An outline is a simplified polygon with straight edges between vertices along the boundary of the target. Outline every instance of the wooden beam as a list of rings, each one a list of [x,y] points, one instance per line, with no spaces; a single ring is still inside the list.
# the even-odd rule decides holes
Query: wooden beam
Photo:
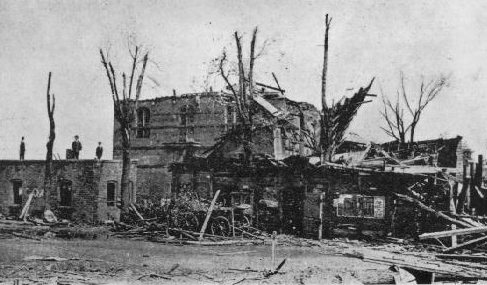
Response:
[[[286,92],[285,91],[285,90],[282,89],[277,87],[273,87],[268,85],[257,82],[255,82],[256,85],[270,89],[281,92],[282,93]]]
[[[481,255],[461,254],[436,254],[435,257],[443,259],[452,259],[479,262],[487,262],[487,256]]]
[[[427,206],[418,200],[416,199],[402,194],[394,193],[394,195],[401,199],[412,203],[424,210],[432,213],[436,216],[440,218],[442,218],[454,224],[468,228],[472,228],[473,226],[465,222],[454,219],[442,213],[437,211],[432,208]]]
[[[201,241],[206,230],[208,223],[210,217],[220,192],[220,190],[217,190],[211,203],[206,215],[206,217],[200,232],[199,235],[199,239],[197,240]]]
[[[482,233],[487,232],[487,226],[483,227],[480,227],[461,229],[436,232],[427,233],[419,235],[419,239],[421,240],[435,238],[447,237],[454,236],[470,234]]]
[[[487,236],[482,236],[482,237],[460,244],[456,245],[458,246],[453,246],[449,248],[442,250],[442,252],[446,253],[451,252],[456,250],[465,248],[482,242],[486,242],[487,240]]]

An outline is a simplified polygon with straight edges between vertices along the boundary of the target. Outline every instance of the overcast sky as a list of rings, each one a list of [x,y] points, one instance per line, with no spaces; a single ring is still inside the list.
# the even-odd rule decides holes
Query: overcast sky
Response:
[[[486,122],[487,118],[486,76],[487,48],[487,1],[292,1],[288,0],[252,1],[36,1],[0,0],[0,158],[17,158],[21,135],[26,137],[27,159],[40,159],[44,157],[49,128],[45,98],[48,71],[53,71],[51,92],[56,95],[56,131],[55,152],[63,157],[74,136],[79,135],[84,147],[80,158],[93,158],[97,141],[103,142],[107,159],[112,156],[113,113],[109,87],[99,57],[99,48],[109,49],[118,70],[126,70],[130,60],[127,49],[127,39],[131,38],[149,50],[151,61],[146,72],[154,80],[147,80],[142,92],[143,98],[171,95],[173,88],[179,93],[201,92],[207,85],[219,90],[222,84],[213,79],[206,83],[210,61],[220,55],[224,46],[232,51],[233,31],[244,33],[244,49],[248,52],[249,36],[254,26],[259,26],[258,45],[268,40],[265,54],[256,62],[257,81],[273,85],[271,72],[275,73],[289,98],[313,103],[320,108],[320,84],[325,13],[332,15],[328,85],[329,102],[351,93],[350,89],[366,85],[373,77],[377,77],[371,92],[380,95],[379,86],[390,96],[395,96],[400,69],[406,74],[408,92],[417,94],[421,77],[432,78],[445,74],[450,74],[450,86],[426,109],[417,131],[417,139],[462,135],[475,151],[484,153],[487,146]],[[379,96],[360,110],[350,130],[367,140],[384,141],[388,139],[379,128],[384,125],[380,117],[381,100]]]

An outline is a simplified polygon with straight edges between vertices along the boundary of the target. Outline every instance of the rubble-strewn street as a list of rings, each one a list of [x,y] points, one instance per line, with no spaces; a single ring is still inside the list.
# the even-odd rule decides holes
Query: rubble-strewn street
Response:
[[[287,259],[279,274],[264,279],[264,270],[273,270],[278,264],[272,265],[270,245],[220,246],[213,247],[167,245],[155,243],[116,239],[86,240],[46,240],[38,241],[23,239],[2,239],[0,246],[1,259],[0,272],[2,282],[19,279],[28,284],[50,284],[68,284],[99,282],[123,282],[127,284],[151,282],[169,284],[177,283],[234,284],[238,282],[250,284],[258,282],[273,284],[277,283],[316,284],[316,282],[341,283],[341,279],[350,274],[363,282],[372,283],[391,280],[393,273],[388,271],[388,266],[364,262],[359,259],[336,254],[339,250],[358,246],[357,244],[341,242],[330,242],[331,246],[321,246],[316,242],[306,246],[290,245],[279,245],[276,254],[277,262]],[[32,256],[51,257],[59,257],[64,259],[59,261],[24,260]],[[180,266],[168,273],[175,265]]]
[[[487,278],[484,273],[487,268],[487,255],[478,250],[461,255],[439,253],[442,247],[399,239],[390,238],[358,241],[345,238],[337,238],[320,241],[284,235],[259,239],[231,238],[225,243],[212,241],[188,243],[186,239],[173,236],[163,239],[155,238],[156,232],[152,232],[152,242],[145,241],[143,236],[114,237],[114,229],[109,226],[90,228],[68,227],[63,230],[43,229],[23,223],[4,221],[1,232],[0,257],[0,281],[7,282],[21,280],[22,284],[48,284],[137,283],[187,283],[222,284],[253,283],[276,284],[285,283],[314,284],[323,282],[327,284],[397,284],[465,282],[472,280],[479,282]],[[54,232],[61,233],[64,239],[58,238]],[[274,261],[272,254],[274,242]]]
[[[342,239],[319,242],[283,236],[278,236],[279,244],[276,251],[276,264],[272,265],[270,244],[262,245],[220,246],[182,246],[175,244],[164,244],[121,239],[73,240],[45,239],[38,241],[26,239],[2,239],[0,246],[0,274],[2,282],[22,280],[23,284],[71,284],[81,284],[118,282],[127,284],[144,283],[234,284],[238,282],[250,284],[258,283],[271,284],[288,283],[301,284],[315,284],[319,283],[348,284],[353,279],[366,284],[390,284],[397,274],[386,264],[364,261],[357,257],[347,256],[354,252],[358,253],[367,251],[380,253],[384,251],[393,253],[397,260],[402,260],[400,254],[415,254],[410,250],[398,245],[387,245],[383,243],[367,243]],[[273,270],[283,259],[287,259],[279,273],[265,278],[264,274],[266,270]]]

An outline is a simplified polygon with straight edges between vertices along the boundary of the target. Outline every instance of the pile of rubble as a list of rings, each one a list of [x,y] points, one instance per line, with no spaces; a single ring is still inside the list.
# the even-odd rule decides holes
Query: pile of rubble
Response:
[[[265,239],[271,236],[265,232],[252,227],[248,220],[244,223],[235,221],[230,218],[230,221],[221,216],[217,216],[211,215],[215,206],[207,205],[205,216],[201,210],[205,207],[199,203],[195,208],[178,202],[178,206],[171,208],[171,205],[148,205],[148,207],[138,207],[131,203],[128,215],[125,216],[125,222],[113,222],[112,236],[126,238],[141,240],[147,240],[155,242],[187,244],[212,245],[241,244],[262,244]],[[205,218],[203,223],[199,222]]]

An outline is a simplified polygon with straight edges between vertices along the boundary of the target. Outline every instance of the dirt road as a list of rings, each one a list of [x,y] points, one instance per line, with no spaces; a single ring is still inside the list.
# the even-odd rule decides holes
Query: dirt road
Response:
[[[0,243],[0,281],[10,284],[20,279],[25,284],[96,284],[100,283],[109,284],[159,283],[170,284],[252,284],[258,283],[271,284],[337,284],[349,282],[351,275],[365,283],[382,283],[390,279],[390,273],[387,266],[364,262],[358,259],[346,257],[334,254],[341,249],[335,246],[326,247],[277,246],[276,263],[287,260],[279,273],[267,278],[263,277],[264,270],[276,269],[277,264],[271,265],[271,247],[266,245],[224,246],[213,247],[168,245],[158,243],[110,238],[97,240],[74,240],[44,239],[40,241],[25,239],[2,239]],[[65,258],[70,260],[53,261],[23,260],[27,257],[36,258],[31,256]]]

